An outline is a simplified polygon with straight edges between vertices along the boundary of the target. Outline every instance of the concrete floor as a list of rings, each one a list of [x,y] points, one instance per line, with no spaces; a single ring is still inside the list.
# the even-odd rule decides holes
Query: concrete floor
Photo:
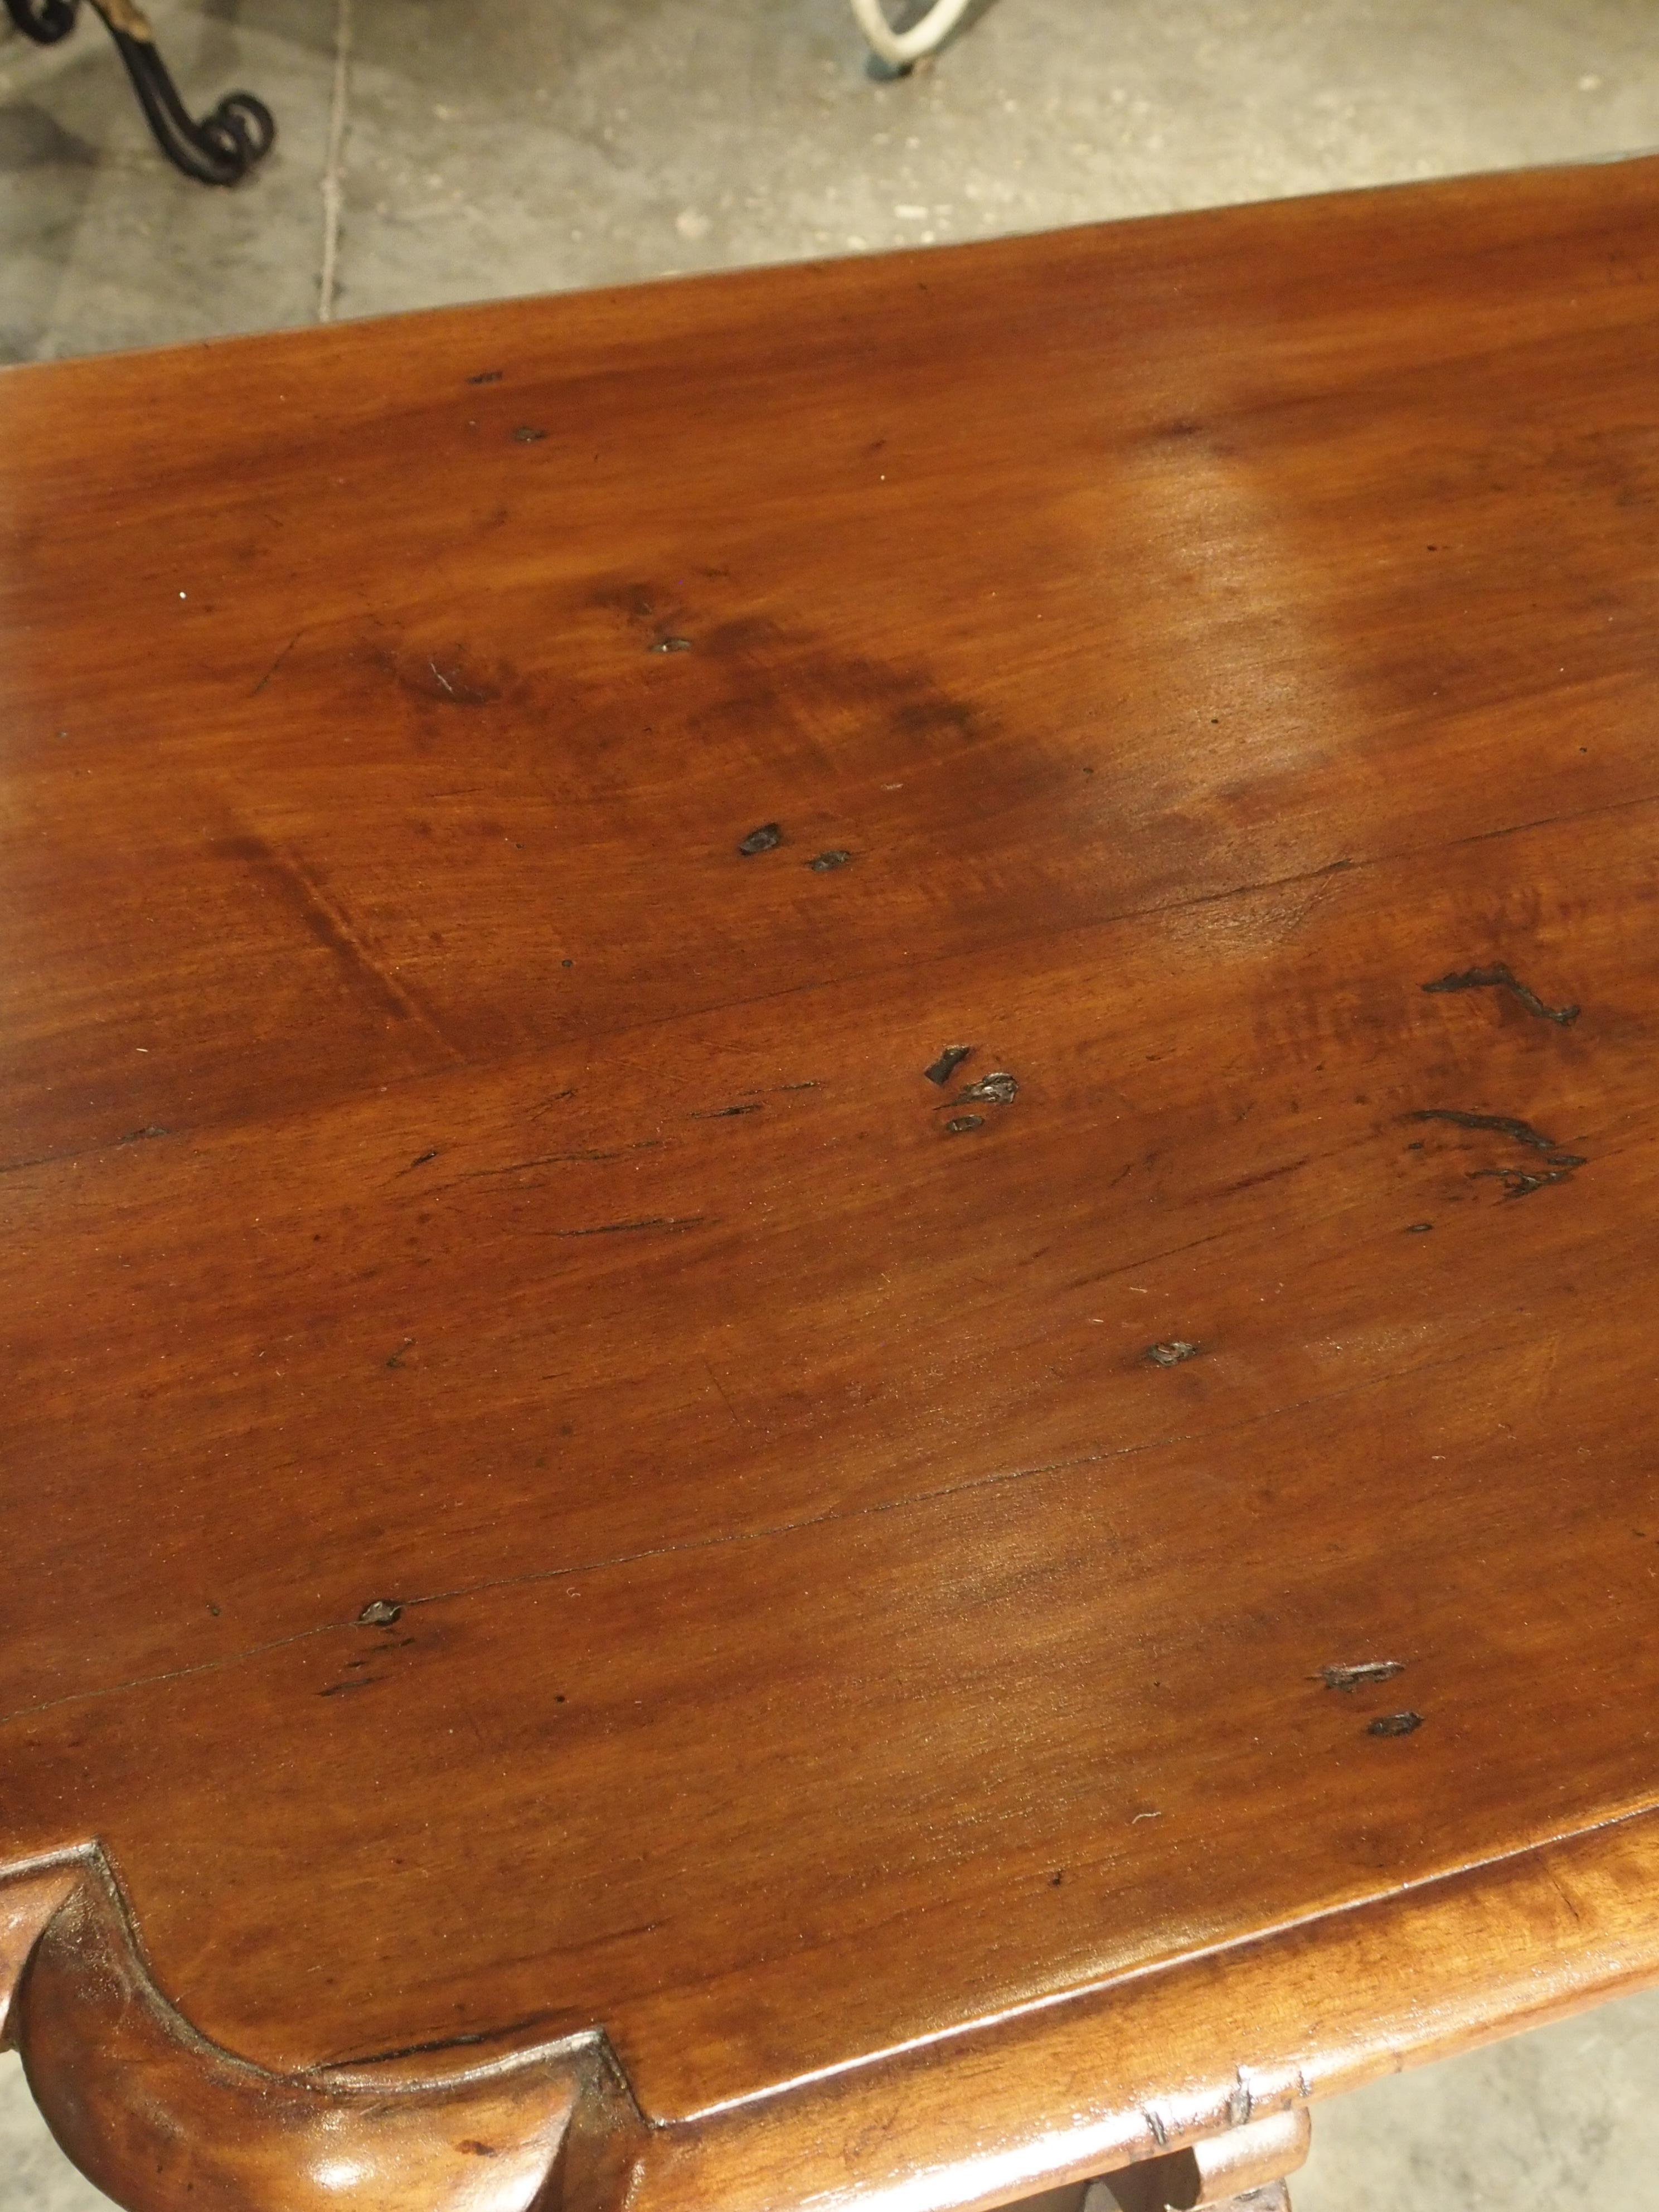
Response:
[[[191,185],[154,155],[106,36],[92,20],[56,49],[0,42],[0,198],[6,243],[0,358],[31,359],[472,299],[761,261],[845,252],[1467,169],[1580,158],[1659,143],[1659,27],[1650,0],[994,0],[937,64],[905,80],[875,82],[843,0],[152,0],[165,51],[197,109],[245,83],[277,112],[281,138],[265,167],[230,192]],[[324,283],[325,205],[337,206],[337,252]]]
[[[190,185],[154,155],[101,30],[92,21],[56,50],[0,40],[0,360],[27,360],[740,264],[848,252],[1476,168],[1579,159],[1659,145],[1659,13],[1650,0],[996,0],[936,64],[901,81],[874,77],[842,0],[158,0],[151,9],[176,71],[197,107],[244,83],[276,110],[280,143],[257,176],[228,193]],[[1659,1994],[1371,2088],[1321,2112],[1297,2212],[1382,2212],[1407,2203],[1519,2212],[1571,2202],[1659,2212]],[[39,2125],[14,2060],[0,2061],[0,2212],[84,2212],[104,2202],[66,2167]]]

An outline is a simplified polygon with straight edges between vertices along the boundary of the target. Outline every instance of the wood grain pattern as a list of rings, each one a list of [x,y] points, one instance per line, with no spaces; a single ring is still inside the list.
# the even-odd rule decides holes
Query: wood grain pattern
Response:
[[[945,252],[435,315],[0,377],[0,1328],[7,1379],[0,1867],[100,1847],[160,2001],[212,2048],[289,2084],[416,2066],[422,2081],[580,2039],[614,2055],[641,2118],[634,2206],[986,2208],[1225,2127],[1244,2068],[1267,2111],[1659,1972],[1651,1894],[1659,1510],[1651,1461],[1659,428],[1650,396],[1659,167],[1640,161],[1234,210]]]
[[[39,1941],[21,1996],[18,2036],[43,2112],[88,2175],[136,2212],[170,2212],[189,2197],[245,2212],[416,2211],[439,2203],[477,2212],[522,2212],[550,2203],[546,2186],[573,2138],[571,2118],[600,2057],[587,2049],[563,2050],[505,2069],[483,2067],[431,2087],[380,2078],[281,2081],[202,2042],[151,1985],[125,1926],[121,1902],[95,1859]],[[617,2130],[617,2152],[627,2155],[626,2126]]]

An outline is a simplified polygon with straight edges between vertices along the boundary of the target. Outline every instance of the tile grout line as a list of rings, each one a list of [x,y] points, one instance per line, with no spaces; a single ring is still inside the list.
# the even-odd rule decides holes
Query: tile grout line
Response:
[[[321,188],[324,207],[324,228],[318,305],[318,321],[325,325],[333,319],[337,285],[337,267],[341,210],[343,143],[347,110],[348,72],[352,33],[352,0],[337,0],[335,53],[325,163]]]

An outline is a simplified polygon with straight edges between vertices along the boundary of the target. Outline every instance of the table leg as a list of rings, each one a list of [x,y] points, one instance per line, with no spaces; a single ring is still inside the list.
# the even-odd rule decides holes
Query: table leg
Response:
[[[922,17],[904,32],[897,31],[890,21],[880,0],[852,0],[854,13],[874,52],[892,67],[907,71],[919,60],[936,51],[965,14],[969,0],[935,0]]]
[[[153,30],[136,0],[91,0],[112,34],[158,146],[173,165],[198,181],[222,185],[236,182],[264,155],[275,140],[276,125],[268,108],[251,93],[229,93],[199,123],[191,118],[155,45]],[[52,44],[67,36],[76,26],[78,0],[4,0],[16,27],[38,44]]]
[[[1236,2127],[1191,2147],[1139,2162],[1091,2182],[1085,2196],[1083,2212],[1290,2212],[1290,2197],[1285,2178],[1305,2160],[1311,2130],[1306,2108],[1297,2107]]]

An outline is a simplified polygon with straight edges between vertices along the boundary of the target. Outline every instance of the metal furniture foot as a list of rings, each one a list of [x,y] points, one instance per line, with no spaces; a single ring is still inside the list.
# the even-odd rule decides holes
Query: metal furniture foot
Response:
[[[902,32],[894,28],[880,0],[852,0],[853,12],[873,52],[894,69],[906,71],[939,47],[965,14],[970,0],[935,0],[921,18]]]
[[[243,91],[231,93],[198,122],[191,118],[155,42],[153,29],[135,0],[90,0],[114,40],[156,142],[173,166],[202,183],[234,185],[269,151],[276,133],[270,110],[256,96]],[[12,20],[26,35],[39,44],[55,44],[75,29],[79,0],[3,0]]]

